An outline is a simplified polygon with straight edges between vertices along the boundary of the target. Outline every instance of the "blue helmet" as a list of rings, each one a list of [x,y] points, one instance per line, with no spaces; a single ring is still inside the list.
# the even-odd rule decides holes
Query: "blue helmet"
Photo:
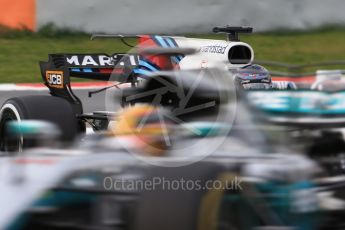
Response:
[[[268,89],[272,88],[272,80],[270,74],[268,70],[262,66],[256,64],[253,64],[242,67],[235,72],[235,81],[238,87],[245,90],[258,89]]]

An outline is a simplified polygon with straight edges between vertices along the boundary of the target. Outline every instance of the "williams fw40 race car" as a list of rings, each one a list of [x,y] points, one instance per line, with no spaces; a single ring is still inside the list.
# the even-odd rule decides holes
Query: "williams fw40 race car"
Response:
[[[74,93],[70,83],[72,78],[76,78],[107,81],[111,81],[108,88],[116,87],[120,84],[127,84],[135,88],[141,79],[147,79],[149,74],[159,71],[175,69],[185,70],[196,69],[207,69],[222,66],[225,70],[240,68],[252,63],[254,56],[254,52],[251,46],[239,40],[238,33],[249,33],[253,29],[238,27],[215,27],[214,32],[228,33],[228,41],[168,36],[144,35],[127,36],[117,35],[95,35],[91,38],[112,37],[119,38],[128,45],[132,47],[124,38],[133,37],[137,39],[138,43],[136,52],[127,54],[120,53],[110,54],[50,54],[48,61],[39,62],[43,82],[49,89],[51,96],[29,96],[9,98],[0,109],[0,151],[16,151],[34,145],[30,140],[10,137],[6,129],[6,123],[10,121],[35,120],[41,120],[54,123],[61,131],[61,140],[67,143],[72,141],[79,134],[85,133],[86,124],[90,125],[95,131],[107,128],[109,119],[115,111],[102,112],[96,111],[90,115],[83,112],[83,103]],[[141,53],[140,50],[148,47],[168,50],[162,55]],[[196,50],[194,54],[182,50],[187,48]],[[90,92],[90,96],[95,93],[100,91]]]

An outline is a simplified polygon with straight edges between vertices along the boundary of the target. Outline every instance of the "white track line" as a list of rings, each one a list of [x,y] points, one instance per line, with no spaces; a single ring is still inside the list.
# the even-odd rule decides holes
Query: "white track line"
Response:
[[[0,91],[48,91],[48,88],[44,86],[40,87],[34,86],[24,86],[13,84],[0,84]],[[73,90],[77,90],[86,89],[84,90],[91,89],[96,89],[105,87],[106,86],[95,85],[97,86],[93,86],[89,85],[91,86],[78,86],[72,87]]]
[[[0,84],[0,91],[11,91],[15,90],[17,86],[14,84]]]
[[[42,83],[42,86],[38,85],[33,86],[27,85],[8,83],[4,84],[0,84],[0,92],[3,91],[48,91],[48,88],[44,85]],[[105,84],[103,85],[97,84],[93,85],[92,83],[81,86],[77,86],[79,85],[73,86],[72,84],[72,89],[75,90],[81,90],[98,89],[103,88],[108,86],[110,86]],[[124,84],[120,86],[118,87],[120,88],[128,87],[131,85],[129,84]]]

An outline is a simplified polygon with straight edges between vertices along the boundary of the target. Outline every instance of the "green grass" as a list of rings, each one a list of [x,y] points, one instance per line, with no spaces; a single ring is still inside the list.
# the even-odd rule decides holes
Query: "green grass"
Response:
[[[41,80],[38,62],[48,60],[48,53],[86,53],[90,52],[103,53],[101,52],[110,53],[114,53],[115,51],[122,52],[126,51],[126,47],[118,42],[109,40],[104,40],[90,41],[89,36],[72,36],[74,37],[54,38],[36,37],[18,38],[0,38],[0,82],[40,82]]]
[[[336,60],[340,59],[345,60],[345,30],[333,30],[329,31],[318,31],[307,33],[274,34],[257,34],[250,37],[246,36],[243,40],[251,44],[256,52],[256,59],[260,60],[264,59],[269,60],[275,60],[295,64],[317,62],[319,61]]]
[[[345,59],[345,27],[327,27],[309,31],[287,30],[260,33],[256,33],[249,35],[240,35],[242,41],[249,43],[253,48],[255,52],[255,58],[258,60],[271,60],[293,64],[303,64],[321,61]],[[206,37],[213,38],[224,38],[224,36],[215,35]]]
[[[93,52],[100,53],[104,52],[109,54],[117,52],[124,52],[128,49],[119,41],[108,39],[90,41],[89,35],[81,32],[74,32],[67,30],[57,30],[50,27],[45,27],[37,33],[32,33],[28,31],[12,31],[0,28],[0,83],[19,82],[41,82],[38,60],[47,60],[49,53],[86,53]],[[307,32],[295,31],[276,31],[268,33],[258,33],[250,35],[243,35],[241,39],[254,47],[256,60],[272,60],[294,64],[300,64],[321,61],[345,59],[345,28],[335,28],[321,29]],[[220,35],[204,35],[200,37],[220,38],[224,37]]]

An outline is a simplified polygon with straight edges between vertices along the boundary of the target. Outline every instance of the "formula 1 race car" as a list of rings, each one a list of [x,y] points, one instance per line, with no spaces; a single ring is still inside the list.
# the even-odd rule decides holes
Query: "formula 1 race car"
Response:
[[[331,175],[335,175],[344,174],[344,165],[345,141],[344,137],[345,117],[345,82],[343,78],[344,71],[340,70],[331,70],[318,70],[310,80],[312,72],[299,76],[290,77],[290,79],[295,79],[299,87],[299,90],[261,90],[247,91],[246,94],[247,101],[253,108],[260,119],[267,127],[276,126],[284,128],[286,135],[282,138],[284,143],[293,146],[319,162],[326,170]],[[344,62],[328,62],[323,65],[341,65],[345,64]],[[317,67],[323,63],[316,63],[309,66]]]
[[[97,112],[90,114],[83,113],[83,106],[81,101],[73,92],[70,81],[73,77],[92,80],[115,81],[114,87],[118,84],[129,83],[133,88],[138,83],[138,79],[146,79],[148,74],[161,70],[168,70],[172,68],[177,68],[182,70],[193,69],[208,69],[221,64],[226,68],[238,68],[250,64],[254,58],[254,52],[250,45],[239,41],[238,33],[249,33],[253,29],[238,27],[215,27],[214,32],[228,33],[228,41],[166,36],[150,36],[146,35],[136,36],[139,48],[155,47],[167,49],[182,48],[192,48],[196,50],[195,55],[188,55],[174,51],[170,51],[170,55],[147,55],[136,52],[135,54],[115,54],[111,55],[103,54],[50,54],[48,62],[40,62],[42,77],[44,83],[49,89],[51,96],[28,96],[11,98],[5,102],[0,111],[0,150],[17,151],[22,148],[32,146],[31,142],[22,138],[9,137],[6,131],[6,122],[14,120],[43,120],[55,123],[62,132],[61,139],[66,142],[73,140],[78,134],[85,132],[86,123],[90,124],[96,131],[107,127],[109,117],[112,117],[114,111],[102,112]],[[129,45],[124,39],[124,36],[110,36],[105,36],[119,38]],[[96,34],[93,38],[105,37]]]
[[[226,138],[214,153],[193,164],[189,156],[199,157],[201,144],[195,146],[183,157],[172,154],[171,147],[162,155],[144,155],[139,158],[129,154],[133,148],[130,144],[129,137],[140,135],[118,127],[123,134],[96,133],[87,137],[87,141],[82,141],[70,149],[60,149],[44,148],[25,151],[19,156],[0,159],[0,186],[2,193],[0,197],[0,206],[5,212],[0,217],[0,228],[12,230],[37,229],[205,229],[291,229],[311,230],[327,224],[328,210],[320,204],[326,202],[318,196],[321,190],[314,181],[319,172],[316,164],[311,160],[301,155],[269,152],[264,144],[263,134],[254,128],[246,129],[251,122],[249,111],[240,105],[240,112],[249,116],[240,116],[232,127],[233,131],[227,136],[221,131],[225,124],[215,125],[216,121],[211,123],[212,134],[206,137],[194,134],[182,135],[176,128],[174,134],[181,139],[173,141],[173,146],[182,143],[189,145],[196,139],[205,139],[204,149],[216,140]],[[205,125],[201,130],[199,124],[191,122],[189,128],[193,127],[201,131],[205,130]],[[130,121],[132,116],[137,114],[124,112],[124,117]],[[120,138],[126,138],[125,145],[118,145]],[[147,119],[152,123],[156,114]],[[163,136],[156,131],[150,135]],[[136,106],[127,110],[136,110]],[[148,137],[145,132],[142,137]],[[170,167],[174,165],[181,167]]]
[[[312,180],[314,167],[309,160],[302,157],[285,155],[273,155],[262,158],[261,154],[249,154],[242,151],[240,154],[217,154],[196,164],[174,168],[158,167],[143,163],[120,149],[98,150],[98,154],[90,153],[87,149],[66,151],[42,149],[14,159],[1,159],[0,185],[1,189],[0,206],[4,211],[0,217],[0,228],[12,230],[37,229],[182,229],[222,229],[226,226],[249,230],[259,226],[294,227],[301,229],[314,229],[322,219],[312,217],[319,211],[317,196]],[[11,175],[4,177],[6,170],[13,171]],[[187,181],[179,187],[175,181]],[[173,162],[177,160],[163,158],[160,160]],[[154,183],[140,187],[140,183]],[[218,187],[211,187],[214,180]],[[240,218],[246,212],[246,219]],[[240,187],[236,187],[235,183],[240,183]]]

